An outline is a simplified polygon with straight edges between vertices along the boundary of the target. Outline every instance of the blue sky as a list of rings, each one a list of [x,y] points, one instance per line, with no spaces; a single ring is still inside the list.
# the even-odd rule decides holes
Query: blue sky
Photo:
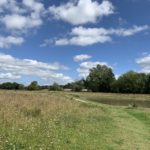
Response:
[[[0,82],[14,81],[26,84],[30,83],[32,80],[36,80],[41,84],[51,84],[55,82],[62,84],[76,80],[87,76],[90,68],[94,67],[98,64],[106,65],[112,68],[116,76],[117,77],[126,71],[133,70],[140,72],[150,73],[150,22],[150,0],[69,0],[1,0],[0,3],[0,76]]]

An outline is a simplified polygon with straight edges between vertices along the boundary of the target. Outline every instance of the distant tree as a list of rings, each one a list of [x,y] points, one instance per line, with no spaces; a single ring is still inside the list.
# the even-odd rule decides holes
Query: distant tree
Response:
[[[39,90],[42,90],[49,89],[49,86],[47,85],[41,85],[40,87],[39,85]]]
[[[12,88],[12,83],[8,82],[4,83],[3,82],[0,86],[1,89],[6,89],[11,90]]]
[[[19,90],[20,86],[21,85],[15,82],[13,83],[10,84],[10,85],[12,89]]]
[[[98,66],[91,69],[89,74],[87,78],[86,79],[86,84],[87,88],[93,91],[94,92],[110,92],[111,90],[111,85],[115,79],[114,75],[111,68],[110,68],[105,65],[96,65]]]
[[[28,85],[27,89],[32,91],[33,90],[38,90],[39,89],[38,82],[36,81],[32,81],[34,82],[31,82],[29,86]]]
[[[7,82],[6,83],[2,83],[0,86],[0,89],[15,90],[19,90],[24,89],[24,86],[21,84],[14,82],[15,83]]]
[[[72,89],[73,87],[73,83],[68,83],[62,87],[65,89]]]
[[[79,80],[76,81],[71,83],[68,83],[62,87],[65,89],[71,89],[73,91],[78,92],[82,91],[85,87],[85,80],[83,79]]]
[[[85,88],[84,84],[84,80],[82,79],[77,81],[76,81],[72,83],[72,90],[76,92],[80,92]]]
[[[52,87],[51,85],[49,89],[49,90],[54,91],[62,91],[64,89],[57,83],[53,83]]]
[[[146,93],[150,94],[150,74],[147,74],[146,77],[145,89],[145,93]]]
[[[119,92],[124,93],[144,93],[145,90],[146,76],[144,73],[137,73],[133,71],[130,71],[126,73],[119,77],[118,82],[117,80],[117,85],[119,89]]]
[[[25,86],[23,84],[19,84],[19,88],[18,86],[19,90],[25,90]]]

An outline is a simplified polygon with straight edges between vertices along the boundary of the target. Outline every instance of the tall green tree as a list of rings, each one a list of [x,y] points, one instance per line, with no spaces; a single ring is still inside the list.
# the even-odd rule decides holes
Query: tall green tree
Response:
[[[111,68],[110,68],[105,65],[97,65],[97,66],[91,69],[89,74],[87,78],[86,79],[86,84],[87,88],[93,91],[94,92],[110,92],[111,88],[111,85],[115,79],[114,75]]]

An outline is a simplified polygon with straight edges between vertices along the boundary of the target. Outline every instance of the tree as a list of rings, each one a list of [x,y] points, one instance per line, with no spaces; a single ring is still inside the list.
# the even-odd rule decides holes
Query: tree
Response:
[[[117,80],[115,79],[111,84],[111,92],[114,93],[119,93],[119,88]]]
[[[84,80],[82,79],[83,80],[76,81],[73,83],[72,84],[72,90],[76,92],[81,92],[84,88]]]
[[[38,82],[36,81],[32,81],[34,82],[31,82],[29,86],[26,88],[29,90],[38,90],[39,89]]]
[[[63,89],[59,84],[55,83],[53,83],[52,87],[51,85],[49,90],[56,91],[62,91]]]
[[[5,82],[7,83],[2,83],[0,86],[1,89],[14,90],[20,90],[24,89],[24,86],[21,84],[15,82],[11,83],[12,82]]]
[[[68,83],[62,87],[65,89],[72,89],[73,87],[73,83]]]
[[[19,90],[25,90],[25,86],[23,84],[19,84]]]
[[[105,65],[96,65],[98,66],[91,69],[89,74],[87,78],[86,79],[86,84],[87,88],[93,91],[94,92],[110,92],[111,88],[111,85],[115,79],[114,75],[111,68],[110,68]]]
[[[145,90],[146,76],[144,73],[137,73],[133,71],[130,71],[126,73],[119,77],[118,82],[117,80],[117,85],[119,89],[119,92],[124,93],[144,93]]]
[[[147,74],[146,77],[145,89],[145,93],[146,93],[150,94],[150,74]]]

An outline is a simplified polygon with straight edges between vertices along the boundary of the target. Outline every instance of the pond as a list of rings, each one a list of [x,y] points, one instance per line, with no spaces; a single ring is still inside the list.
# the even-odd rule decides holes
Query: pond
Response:
[[[132,105],[133,107],[133,105],[139,107],[141,107],[150,108],[150,101],[144,100],[146,101],[141,100],[143,101],[137,100],[119,100],[105,99],[92,99],[92,101],[98,102],[104,104],[112,105],[123,106],[128,106]]]

